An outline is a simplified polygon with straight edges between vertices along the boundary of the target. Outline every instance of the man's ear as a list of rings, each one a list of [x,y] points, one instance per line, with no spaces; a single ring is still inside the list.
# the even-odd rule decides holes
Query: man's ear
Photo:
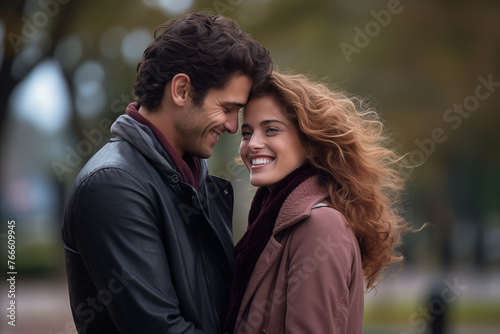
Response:
[[[189,76],[183,73],[179,73],[174,76],[171,81],[170,89],[173,103],[179,106],[183,106],[186,102],[189,96],[189,93],[191,89],[190,80]]]

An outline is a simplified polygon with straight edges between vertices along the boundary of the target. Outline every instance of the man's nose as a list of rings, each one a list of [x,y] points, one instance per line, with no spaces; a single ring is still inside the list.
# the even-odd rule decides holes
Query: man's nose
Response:
[[[237,132],[238,126],[238,113],[236,112],[232,112],[227,114],[226,123],[225,121],[224,126],[227,132],[231,133],[229,134],[234,134]]]

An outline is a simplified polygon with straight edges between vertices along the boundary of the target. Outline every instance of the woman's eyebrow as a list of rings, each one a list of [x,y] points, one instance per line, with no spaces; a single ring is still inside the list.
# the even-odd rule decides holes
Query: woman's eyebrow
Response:
[[[273,119],[269,119],[271,120],[267,120],[261,121],[259,125],[262,126],[266,125],[270,123],[279,123],[284,125],[285,126],[287,125],[283,122],[279,120]],[[245,123],[241,125],[241,128],[250,128],[252,127],[248,124]]]
[[[287,125],[283,122],[279,120],[275,119],[271,119],[269,120],[265,120],[261,122],[260,123],[261,126],[264,125],[271,123],[278,122],[276,123],[280,123],[286,126]]]

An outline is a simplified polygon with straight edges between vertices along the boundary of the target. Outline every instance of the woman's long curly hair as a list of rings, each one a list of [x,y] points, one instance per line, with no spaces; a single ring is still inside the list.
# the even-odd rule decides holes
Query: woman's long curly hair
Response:
[[[251,98],[255,98],[270,95],[276,97],[283,107],[286,116],[296,124],[302,142],[310,151],[310,161],[319,171],[328,190],[330,204],[344,215],[352,227],[359,243],[367,292],[377,285],[382,270],[396,262],[403,264],[403,257],[394,250],[401,242],[402,233],[410,229],[400,214],[398,205],[404,186],[404,180],[398,171],[400,159],[396,153],[387,147],[388,139],[383,133],[383,124],[374,110],[363,110],[363,102],[358,99],[349,97],[343,92],[333,91],[324,85],[310,80],[302,75],[287,75],[274,72],[265,84],[254,91]]]

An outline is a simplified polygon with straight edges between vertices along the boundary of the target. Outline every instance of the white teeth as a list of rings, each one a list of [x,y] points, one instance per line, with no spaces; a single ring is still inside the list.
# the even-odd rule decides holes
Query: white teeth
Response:
[[[215,138],[219,139],[220,135],[213,131],[211,131],[211,133]]]
[[[273,160],[272,159],[264,158],[259,158],[257,159],[252,159],[251,161],[252,165],[260,165],[269,163]]]

